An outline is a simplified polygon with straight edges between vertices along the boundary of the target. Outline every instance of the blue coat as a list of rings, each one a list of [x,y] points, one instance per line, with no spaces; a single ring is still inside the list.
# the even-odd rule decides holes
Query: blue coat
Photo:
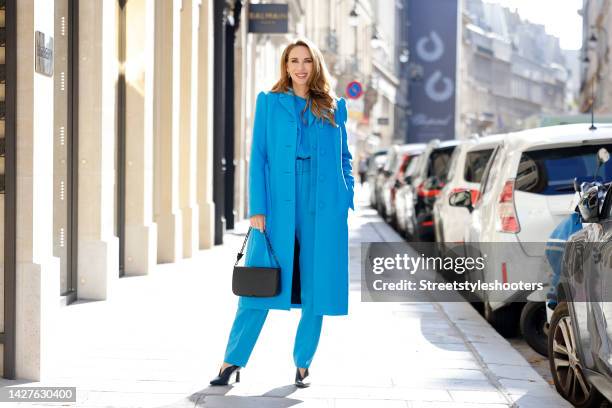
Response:
[[[282,309],[299,308],[302,304],[291,304],[291,297],[295,244],[295,208],[296,186],[295,166],[298,131],[296,114],[291,93],[260,92],[257,99],[249,168],[249,197],[248,216],[266,214],[266,230],[281,267],[281,291],[277,296],[264,298],[240,297],[239,303],[241,307],[264,309]],[[354,209],[353,200],[354,179],[352,175],[351,156],[347,146],[347,134],[345,125],[347,118],[346,101],[339,97],[335,113],[336,126],[318,120],[313,124],[317,130],[317,177],[315,199],[314,298],[314,313],[320,315],[348,315],[348,208]],[[275,264],[266,247],[265,237],[258,230],[253,229],[246,249],[245,266],[271,266]]]

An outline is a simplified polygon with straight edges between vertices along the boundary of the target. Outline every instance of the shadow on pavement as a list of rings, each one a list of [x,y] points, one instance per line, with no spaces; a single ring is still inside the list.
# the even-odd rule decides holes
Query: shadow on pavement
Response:
[[[287,385],[275,388],[268,391],[261,395],[251,395],[247,396],[237,395],[227,395],[234,387],[230,385],[227,386],[215,387],[210,386],[203,390],[193,394],[187,399],[193,403],[195,407],[218,408],[247,408],[259,406],[264,406],[267,408],[284,408],[293,406],[301,403],[304,401],[285,397],[295,392],[298,389],[293,385]]]

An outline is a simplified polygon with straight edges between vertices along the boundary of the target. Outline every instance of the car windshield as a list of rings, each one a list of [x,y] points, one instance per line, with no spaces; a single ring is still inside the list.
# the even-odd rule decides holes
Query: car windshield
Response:
[[[593,178],[597,167],[597,153],[601,146],[612,152],[612,144],[598,145],[580,146],[532,151],[524,152],[521,157],[516,177],[515,190],[546,195],[572,194],[574,192],[573,183],[574,178],[585,179]],[[612,180],[612,161],[608,161],[599,168],[598,178],[606,182]]]

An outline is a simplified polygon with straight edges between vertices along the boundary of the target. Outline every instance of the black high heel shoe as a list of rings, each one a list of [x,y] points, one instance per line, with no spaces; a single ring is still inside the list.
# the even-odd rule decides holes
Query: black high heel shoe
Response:
[[[310,382],[308,381],[303,381],[309,376],[309,372],[307,367],[305,370],[303,378],[300,374],[300,371],[298,367],[296,370],[295,383],[296,387],[301,388],[305,388],[310,386]]]
[[[228,385],[228,383],[233,373],[235,373],[235,381],[236,383],[240,382],[240,366],[232,365],[227,367],[222,371],[220,371],[218,376],[209,382],[211,385],[220,386]]]

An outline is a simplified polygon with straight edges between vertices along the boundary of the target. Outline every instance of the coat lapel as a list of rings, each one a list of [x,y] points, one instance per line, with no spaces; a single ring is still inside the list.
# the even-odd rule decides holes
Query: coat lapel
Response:
[[[282,106],[286,109],[293,119],[297,121],[297,119],[295,111],[293,99],[293,95],[289,93],[285,92],[286,93],[281,93],[279,96],[279,101]]]
[[[279,100],[282,106],[289,112],[293,119],[297,121],[298,119],[295,106],[293,89],[289,87],[289,90],[279,95]],[[312,126],[316,122],[319,127],[322,127],[322,121],[318,120],[313,113],[309,109],[306,113],[308,122],[308,126]]]

